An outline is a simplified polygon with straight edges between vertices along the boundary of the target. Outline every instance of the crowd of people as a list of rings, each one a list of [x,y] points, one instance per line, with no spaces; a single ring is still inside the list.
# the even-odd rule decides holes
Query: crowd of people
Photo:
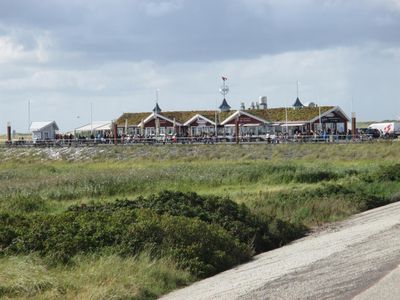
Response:
[[[183,144],[198,143],[211,144],[223,142],[237,142],[241,143],[264,142],[273,144],[286,143],[291,143],[322,142],[331,143],[357,141],[371,141],[377,138],[386,138],[387,136],[378,132],[369,130],[369,131],[358,130],[353,136],[351,129],[345,132],[341,132],[331,129],[305,132],[297,130],[290,134],[283,132],[274,132],[258,135],[249,132],[243,133],[237,137],[235,133],[231,134],[222,134],[217,136],[213,133],[206,133],[198,134],[193,136],[172,134],[147,135],[135,134],[118,134],[115,138],[111,131],[106,131],[99,133],[73,135],[72,133],[62,135],[58,134],[54,140],[38,140],[33,142],[34,145],[39,146],[53,145],[58,146],[88,145],[105,144],[168,144],[179,143]],[[19,140],[12,143],[15,145],[25,145],[33,143],[20,138]]]

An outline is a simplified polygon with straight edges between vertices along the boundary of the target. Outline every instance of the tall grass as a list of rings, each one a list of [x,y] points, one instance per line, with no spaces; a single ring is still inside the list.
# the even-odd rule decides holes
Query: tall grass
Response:
[[[158,260],[152,259],[148,253],[143,252],[139,256],[131,258],[123,258],[113,255],[93,256],[76,256],[68,266],[49,267],[42,259],[33,255],[25,256],[11,256],[0,258],[0,298],[41,299],[153,299],[173,289],[186,285],[195,279],[188,272],[178,269],[171,261],[164,259]]]
[[[256,202],[263,206],[268,206],[266,210],[289,219],[294,220],[289,214],[299,214],[282,198],[296,200],[301,207],[305,200],[315,199],[320,208],[324,201],[334,203],[338,201],[342,207],[337,207],[338,213],[325,212],[326,217],[318,219],[317,223],[322,222],[329,216],[329,220],[346,216],[357,211],[357,205],[344,200],[348,198],[344,193],[321,193],[314,195],[315,189],[325,183],[335,182],[339,189],[345,191],[348,184],[358,187],[352,192],[361,193],[368,185],[374,189],[370,194],[387,191],[395,192],[397,186],[395,182],[393,188],[382,190],[380,180],[388,180],[396,176],[396,168],[385,170],[390,164],[386,162],[366,164],[355,161],[338,165],[329,162],[265,161],[254,161],[212,161],[184,163],[171,161],[160,163],[146,162],[104,162],[90,163],[86,162],[70,163],[63,162],[30,163],[21,168],[0,167],[1,196],[0,209],[5,212],[18,212],[27,213],[38,212],[49,213],[63,210],[69,206],[78,203],[86,203],[110,201],[117,198],[133,197],[139,195],[146,195],[164,190],[187,191],[194,191],[205,194],[227,195],[238,201],[252,205]],[[273,210],[271,201],[284,204],[282,209]],[[310,210],[310,218],[315,218],[314,210]],[[303,216],[308,214],[303,210]],[[288,213],[281,213],[284,209]]]
[[[0,148],[0,214],[31,216],[61,215],[73,205],[87,205],[113,202],[117,199],[131,199],[165,190],[187,192],[228,197],[247,206],[251,212],[267,223],[272,234],[282,237],[287,234],[286,240],[282,238],[282,244],[294,239],[280,222],[288,222],[297,226],[316,226],[327,222],[341,220],[355,213],[392,202],[400,201],[400,143],[387,143],[330,145],[203,145],[197,146],[189,145],[79,148],[75,149],[14,149]],[[136,257],[124,258],[106,252],[90,255],[77,254],[67,265],[53,266],[34,255],[16,256],[12,254],[0,256],[0,297],[7,297],[47,299],[60,298],[72,299],[81,298],[105,299],[114,298],[126,298],[141,299],[154,298],[176,287],[187,284],[197,279],[186,271],[180,269],[171,260],[150,258],[149,253],[145,252]]]

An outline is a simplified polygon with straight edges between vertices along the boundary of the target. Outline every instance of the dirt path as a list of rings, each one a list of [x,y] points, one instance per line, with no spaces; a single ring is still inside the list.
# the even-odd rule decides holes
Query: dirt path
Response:
[[[395,203],[390,205],[369,211],[356,216],[347,221],[336,224],[327,229],[309,236],[287,246],[257,256],[250,262],[194,284],[189,287],[169,294],[161,299],[350,299],[356,296],[367,295],[360,299],[369,299],[367,292],[379,294],[379,289],[388,289],[393,280],[389,273],[400,265],[400,203]]]

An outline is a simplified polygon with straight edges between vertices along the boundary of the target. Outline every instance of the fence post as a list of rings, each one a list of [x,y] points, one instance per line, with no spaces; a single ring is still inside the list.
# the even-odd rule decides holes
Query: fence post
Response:
[[[118,141],[118,136],[117,123],[115,123],[117,122],[113,123],[113,130],[114,140],[114,144],[117,145]]]
[[[356,137],[356,113],[354,112],[352,112],[352,135],[353,141]]]

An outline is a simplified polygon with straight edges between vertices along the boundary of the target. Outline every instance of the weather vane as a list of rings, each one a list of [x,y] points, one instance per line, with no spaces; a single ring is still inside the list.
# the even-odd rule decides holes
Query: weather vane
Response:
[[[224,100],[229,91],[229,87],[226,84],[226,82],[227,78],[223,76],[222,75],[223,84],[220,88],[219,90],[220,92],[224,97]]]

